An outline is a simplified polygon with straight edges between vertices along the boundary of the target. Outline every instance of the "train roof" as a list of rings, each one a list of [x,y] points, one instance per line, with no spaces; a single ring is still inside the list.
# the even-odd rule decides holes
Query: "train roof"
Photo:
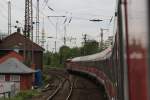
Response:
[[[84,56],[78,57],[71,59],[71,62],[85,62],[88,61],[86,62],[91,61],[95,61],[104,60],[110,58],[110,57],[112,53],[112,46],[109,47],[101,52],[95,54]]]

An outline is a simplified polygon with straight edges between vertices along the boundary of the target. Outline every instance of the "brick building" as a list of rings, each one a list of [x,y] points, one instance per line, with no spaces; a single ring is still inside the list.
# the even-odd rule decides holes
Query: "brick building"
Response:
[[[34,73],[36,72],[32,69],[28,67],[21,62],[17,59],[12,57],[13,58],[9,58],[4,60],[0,63],[0,83],[4,83],[8,82],[7,83],[11,82],[12,84],[12,81],[15,85],[16,91],[25,90],[31,89],[33,81],[33,73]]]
[[[0,57],[5,55],[12,51],[16,51],[17,52],[22,56],[25,58],[25,62],[30,62],[30,65],[34,65],[35,67],[35,69],[41,69],[42,71],[43,65],[43,53],[44,49],[40,46],[32,41],[28,38],[27,38],[23,35],[18,32],[16,32],[6,37],[1,39],[0,42]],[[32,58],[31,56],[32,53]]]

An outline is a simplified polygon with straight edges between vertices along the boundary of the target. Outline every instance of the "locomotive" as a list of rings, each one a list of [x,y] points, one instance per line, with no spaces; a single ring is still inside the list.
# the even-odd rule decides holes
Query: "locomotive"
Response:
[[[117,7],[115,16],[116,24],[117,28],[116,26],[114,33],[114,40],[112,46],[109,47],[103,51],[102,52],[91,55],[73,58],[74,59],[69,59],[66,63],[66,67],[68,71],[72,71],[84,73],[96,78],[100,84],[104,86],[107,96],[109,100],[150,100],[150,62],[150,41],[149,18],[150,20],[149,11],[150,1],[148,0],[118,0],[117,3]]]

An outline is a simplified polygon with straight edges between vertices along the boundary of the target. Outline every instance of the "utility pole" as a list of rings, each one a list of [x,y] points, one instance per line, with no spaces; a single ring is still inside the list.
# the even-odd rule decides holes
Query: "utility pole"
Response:
[[[83,51],[83,55],[87,54],[86,53],[85,49],[86,51],[85,46],[87,42],[87,34],[85,34],[83,35],[84,43],[83,48],[84,46]]]
[[[103,50],[103,38],[104,30],[110,30],[108,29],[101,28],[100,30],[101,32],[100,31],[100,36],[101,40],[100,41],[99,46],[102,47]]]
[[[55,44],[54,48],[55,46],[55,54],[57,51],[57,40],[58,28],[58,18],[57,16],[56,27],[56,31]]]
[[[36,43],[39,44],[39,0],[37,0],[36,15]]]
[[[71,46],[73,47],[72,42],[73,41],[76,46],[76,39],[78,39],[71,36],[70,40],[69,38]]]
[[[11,33],[11,0],[8,0],[8,35],[12,34]]]
[[[57,50],[57,40],[58,28],[58,18],[65,18],[67,16],[46,16],[48,17],[57,18],[56,25],[56,35],[54,44],[55,50],[55,54]]]
[[[43,24],[42,33],[41,46],[44,48],[45,45],[44,45],[46,41],[45,40],[45,34],[44,21],[44,16],[43,18]]]
[[[83,37],[84,41],[84,46],[86,44],[87,40],[87,34],[82,35],[85,37]]]
[[[64,27],[64,45],[66,45],[66,24]]]
[[[100,37],[101,39],[99,42],[99,48],[103,42],[103,29],[101,29]],[[96,22],[100,22],[104,20],[101,19],[92,19],[88,21]]]
[[[47,37],[47,51],[49,51],[49,39],[52,39],[54,37]]]
[[[103,46],[103,29],[101,27],[100,31],[101,30],[100,36],[101,40],[100,42],[100,46]]]

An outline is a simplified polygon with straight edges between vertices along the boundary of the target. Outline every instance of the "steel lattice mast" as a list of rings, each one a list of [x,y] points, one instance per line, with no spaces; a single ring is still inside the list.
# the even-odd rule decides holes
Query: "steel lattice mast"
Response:
[[[25,0],[25,20],[24,33],[26,37],[31,39],[32,41],[33,39],[33,11],[32,4],[32,0]]]
[[[31,39],[33,42],[33,11],[32,4],[32,0],[25,0],[25,18],[24,33],[25,37]],[[34,57],[33,46],[33,44],[31,48],[32,48],[31,52],[26,50],[26,45],[27,47],[26,40],[25,38],[24,41],[25,39],[24,44],[24,58],[26,59],[26,63],[28,63],[30,60],[33,65],[34,63]]]

